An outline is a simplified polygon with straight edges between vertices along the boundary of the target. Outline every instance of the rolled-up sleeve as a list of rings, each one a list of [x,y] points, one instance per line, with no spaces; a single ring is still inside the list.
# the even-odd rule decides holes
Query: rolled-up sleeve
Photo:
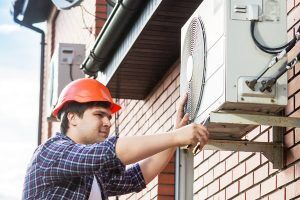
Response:
[[[78,144],[68,142],[52,143],[51,145],[44,147],[48,149],[43,150],[39,158],[42,162],[41,167],[45,173],[45,177],[57,179],[68,177],[76,177],[86,175],[90,175],[98,173],[102,173],[108,169],[123,171],[125,167],[116,156],[115,145],[118,137],[110,137],[103,142],[90,145],[86,145]]]
[[[122,195],[125,194],[134,192],[138,192],[145,188],[146,186],[144,178],[140,167],[138,163],[136,163],[129,168],[125,170],[117,172],[113,170],[109,170],[106,174],[99,174],[102,178],[104,187],[108,196]]]

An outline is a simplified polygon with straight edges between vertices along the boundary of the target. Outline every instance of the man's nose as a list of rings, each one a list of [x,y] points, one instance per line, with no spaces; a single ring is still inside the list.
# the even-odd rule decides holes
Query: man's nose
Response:
[[[104,117],[103,120],[103,126],[111,127],[111,123],[109,118],[108,117]]]

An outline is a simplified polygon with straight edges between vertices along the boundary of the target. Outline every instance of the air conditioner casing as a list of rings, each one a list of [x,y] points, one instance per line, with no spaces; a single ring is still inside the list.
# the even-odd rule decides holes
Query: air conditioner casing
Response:
[[[70,73],[72,74],[73,80],[84,77],[84,74],[80,68],[80,64],[81,65],[85,56],[85,44],[61,43],[59,43],[52,56],[49,67],[48,80],[47,104],[48,104],[47,112],[47,116],[50,117],[53,109],[57,102],[60,93],[65,86],[72,81]]]
[[[251,37],[249,16],[253,15],[246,8],[246,13],[235,12],[237,7],[247,8],[252,5],[257,5],[259,9],[259,22],[256,23],[255,34],[258,41],[262,44],[269,47],[277,47],[287,43],[286,12],[286,2],[281,0],[204,0],[182,28],[181,33],[181,56],[183,56],[183,47],[189,24],[195,17],[199,17],[203,21],[206,36],[207,54],[207,58],[205,82],[201,104],[194,122],[200,123],[207,118],[210,112],[219,111],[223,110],[244,113],[254,112],[255,113],[277,113],[283,109],[287,104],[287,75],[285,74],[279,78],[276,84],[272,89],[272,92],[266,92],[252,91],[246,86],[245,81],[250,80],[258,76],[268,65],[274,55],[267,54],[258,49],[255,45]],[[187,70],[183,63],[181,64],[180,85],[180,92],[183,96],[188,90],[186,74]],[[287,58],[284,57],[264,75],[260,81],[268,78],[276,73],[280,67],[286,64]]]

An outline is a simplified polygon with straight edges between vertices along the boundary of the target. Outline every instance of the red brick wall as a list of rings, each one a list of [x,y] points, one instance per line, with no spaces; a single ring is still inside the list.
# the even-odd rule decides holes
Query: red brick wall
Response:
[[[106,0],[96,0],[96,4],[95,15],[96,16],[95,21],[95,34],[98,35],[105,22],[107,18],[107,7]]]
[[[175,114],[179,99],[179,63],[176,62],[162,80],[148,97],[144,100],[128,100],[120,99],[120,103],[122,107],[119,118],[119,123],[120,136],[154,134],[158,132],[168,131],[172,129],[175,118]],[[158,177],[148,184],[147,188],[137,194],[122,195],[119,200],[132,199],[136,199],[151,200],[149,199],[165,200],[174,199],[175,189],[174,182],[175,184],[175,159],[173,159]],[[115,130],[115,121],[113,121],[111,130]]]
[[[285,167],[280,170],[274,170],[272,164],[260,153],[233,152],[217,151],[211,151],[205,150],[196,155],[194,162],[195,170],[194,195],[194,199],[245,199],[249,200],[256,199],[272,199],[276,200],[285,199],[300,199],[300,128],[287,128],[286,132],[284,135],[284,141],[286,149],[286,158]],[[289,85],[288,90],[289,100],[285,115],[293,117],[300,117],[300,65],[298,63],[295,69],[289,71]],[[299,27],[300,9],[300,0],[287,0],[288,13],[288,30],[289,40],[293,37],[295,30]],[[255,141],[266,142],[271,142],[273,133],[270,127],[262,126],[256,129],[247,135],[247,139]],[[300,43],[290,52],[288,56],[290,61],[300,50]]]

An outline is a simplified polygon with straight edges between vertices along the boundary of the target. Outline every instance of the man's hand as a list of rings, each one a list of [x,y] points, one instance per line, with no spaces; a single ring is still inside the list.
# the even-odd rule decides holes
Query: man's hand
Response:
[[[176,135],[176,140],[179,146],[192,145],[190,146],[195,147],[199,142],[200,144],[199,150],[200,148],[201,150],[206,143],[207,143],[209,134],[207,130],[204,126],[192,123],[192,124],[187,125],[173,131]]]
[[[197,149],[201,150],[208,140],[208,136],[209,134],[207,130],[204,126],[195,124],[194,123],[187,125],[189,120],[189,116],[188,114],[184,114],[184,107],[187,102],[188,97],[186,94],[180,103],[177,114],[177,117],[175,125],[176,130],[173,131],[175,132],[179,145],[179,146],[183,146],[188,145],[192,148],[196,147],[197,145]]]
[[[184,114],[184,108],[186,104],[188,99],[188,96],[187,93],[181,101],[177,112],[177,116],[175,124],[175,129],[181,128],[182,127],[186,125],[187,125],[188,121],[189,121],[189,117],[188,113]]]

